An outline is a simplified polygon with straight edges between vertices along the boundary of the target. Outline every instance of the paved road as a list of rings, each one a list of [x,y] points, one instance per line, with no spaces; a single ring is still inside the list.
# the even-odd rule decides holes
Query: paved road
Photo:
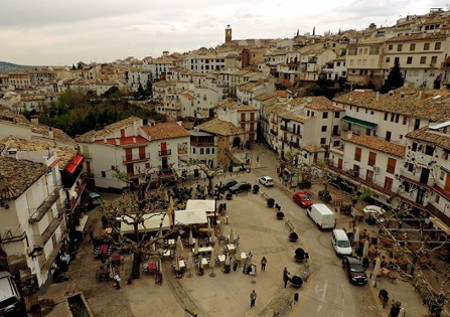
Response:
[[[313,274],[308,288],[301,293],[304,298],[288,316],[346,317],[361,316],[369,317],[382,315],[377,305],[373,293],[369,286],[355,286],[350,284],[342,268],[341,259],[337,257],[331,244],[331,231],[319,231],[311,220],[306,215],[305,210],[295,204],[292,200],[292,192],[283,186],[279,181],[275,180],[275,186],[269,189],[263,188],[270,197],[274,197],[277,203],[281,204],[283,213],[293,222],[311,257],[311,269]],[[261,152],[263,168],[254,169],[252,173],[242,177],[254,183],[260,176],[267,175],[275,177],[278,164],[273,156],[266,152]],[[337,228],[346,227],[350,218],[338,216]]]

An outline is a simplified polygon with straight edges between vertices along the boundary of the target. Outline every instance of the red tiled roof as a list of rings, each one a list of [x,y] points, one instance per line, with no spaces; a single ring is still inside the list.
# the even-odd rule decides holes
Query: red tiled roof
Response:
[[[394,156],[404,157],[405,153],[405,146],[400,145],[370,136],[364,135],[357,136],[353,136],[350,138],[342,138],[344,141],[360,145],[361,146],[373,149],[382,152],[389,154],[396,155]]]
[[[166,123],[159,123],[154,126],[143,126],[142,129],[149,137],[151,141],[165,139],[185,137],[189,137],[190,133],[180,125],[174,122],[168,122]]]

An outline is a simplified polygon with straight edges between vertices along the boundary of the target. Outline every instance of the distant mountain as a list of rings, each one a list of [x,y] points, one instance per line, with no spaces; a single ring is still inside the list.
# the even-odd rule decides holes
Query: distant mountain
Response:
[[[14,71],[22,71],[35,68],[35,66],[30,66],[20,65],[8,62],[0,61],[0,73],[6,73]]]

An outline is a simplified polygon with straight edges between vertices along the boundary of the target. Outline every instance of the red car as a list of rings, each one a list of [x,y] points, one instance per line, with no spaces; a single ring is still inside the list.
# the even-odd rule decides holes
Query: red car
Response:
[[[298,192],[293,195],[293,200],[300,206],[304,208],[307,208],[312,205],[312,201],[311,200],[307,194],[303,192]]]

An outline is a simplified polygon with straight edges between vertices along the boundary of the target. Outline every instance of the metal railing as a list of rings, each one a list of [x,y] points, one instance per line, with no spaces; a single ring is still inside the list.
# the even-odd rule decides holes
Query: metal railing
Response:
[[[131,155],[127,155],[123,156],[123,162],[131,162],[143,160],[149,160],[150,158],[150,153],[143,153],[145,154]]]
[[[167,149],[169,150],[163,150],[159,151],[159,156],[166,156],[171,155],[171,149]]]

